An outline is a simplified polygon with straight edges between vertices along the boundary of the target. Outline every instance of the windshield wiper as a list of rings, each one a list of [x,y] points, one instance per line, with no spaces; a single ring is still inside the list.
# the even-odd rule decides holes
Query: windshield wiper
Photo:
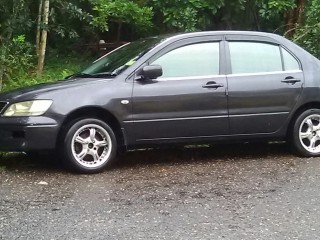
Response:
[[[76,73],[66,77],[65,79],[73,79],[78,77],[89,78],[93,76],[93,75],[80,72],[78,73]]]
[[[65,78],[66,79],[83,78],[99,78],[110,77],[114,77],[118,75],[106,72],[93,74],[89,74],[80,72],[78,73],[76,73]]]
[[[118,74],[107,72],[103,72],[101,73],[97,73],[92,75],[92,76],[97,78],[104,77],[116,77]]]

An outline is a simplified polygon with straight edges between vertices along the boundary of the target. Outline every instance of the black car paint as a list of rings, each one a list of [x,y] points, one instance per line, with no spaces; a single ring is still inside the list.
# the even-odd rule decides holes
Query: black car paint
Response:
[[[134,147],[141,144],[155,144],[175,142],[185,142],[257,139],[261,138],[284,139],[291,121],[299,110],[307,105],[320,105],[320,61],[293,43],[277,35],[265,33],[249,32],[227,32],[206,32],[183,34],[169,37],[143,56],[136,62],[117,77],[111,79],[81,78],[40,85],[1,94],[0,101],[4,102],[13,103],[37,99],[53,99],[53,104],[43,116],[35,117],[0,117],[0,150],[13,150],[22,151],[55,149],[58,137],[65,123],[78,113],[102,111],[117,121],[117,126],[120,126],[123,142],[126,147]],[[228,40],[234,39],[268,42],[281,45],[296,56],[300,61],[304,76],[296,76],[303,78],[301,83],[293,85],[280,82],[288,76],[283,73],[268,79],[274,82],[278,82],[275,89],[266,84],[258,87],[251,84],[258,78],[265,78],[270,76],[232,76],[228,53]],[[220,75],[195,81],[191,78],[187,80],[168,81],[154,80],[148,82],[136,80],[142,67],[149,64],[150,60],[176,47],[199,41],[220,41],[221,57]],[[215,89],[203,87],[210,82],[219,83],[222,87]],[[256,103],[250,107],[245,106],[245,102]]]

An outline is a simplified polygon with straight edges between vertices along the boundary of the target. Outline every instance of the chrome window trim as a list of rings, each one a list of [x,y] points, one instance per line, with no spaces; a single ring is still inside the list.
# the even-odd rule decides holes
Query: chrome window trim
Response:
[[[224,77],[227,75],[207,75],[203,76],[199,76],[177,77],[169,77],[163,78],[159,78],[156,80],[160,82],[163,81],[172,81],[189,80],[202,80],[216,78],[220,77]]]
[[[227,115],[221,115],[219,116],[214,116],[198,117],[194,117],[178,118],[174,118],[156,119],[139,120],[125,121],[123,122],[127,123],[132,123],[149,122],[156,122],[169,121],[173,121],[190,120],[208,119],[226,118],[229,116]]]
[[[226,75],[228,77],[234,77],[249,76],[266,75],[274,75],[278,74],[293,73],[303,73],[303,71],[301,70],[291,70],[287,71],[279,71],[265,72],[249,73],[230,74]]]
[[[234,114],[235,115],[230,114],[229,116],[230,118],[237,117],[244,117],[259,116],[265,116],[280,115],[285,115],[290,113],[288,112],[277,112],[273,113],[265,113],[249,114],[242,114],[238,115]]]
[[[278,112],[274,113],[266,113],[250,114],[232,115],[226,115],[214,116],[196,117],[177,118],[173,118],[157,119],[136,120],[123,121],[126,123],[135,123],[154,122],[172,121],[191,120],[212,119],[224,118],[233,117],[242,117],[259,116],[278,115],[282,115],[289,114],[289,112]]]
[[[181,77],[175,77],[161,78],[155,79],[159,82],[172,81],[194,80],[203,80],[215,78],[232,77],[250,76],[267,75],[285,74],[288,73],[288,74],[303,73],[303,71],[301,70],[290,70],[286,71],[278,71],[266,72],[248,73],[235,74],[219,75],[213,75],[199,76]]]

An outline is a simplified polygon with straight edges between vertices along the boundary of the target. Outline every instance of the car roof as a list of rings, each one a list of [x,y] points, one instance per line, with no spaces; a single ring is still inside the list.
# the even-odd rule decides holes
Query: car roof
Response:
[[[251,31],[233,31],[229,30],[231,31],[200,31],[196,32],[180,33],[171,34],[163,35],[163,37],[167,39],[171,39],[183,37],[189,37],[206,36],[211,35],[213,36],[218,35],[240,35],[255,36],[272,37],[270,38],[282,39],[283,37],[279,35],[272,33],[265,32]]]

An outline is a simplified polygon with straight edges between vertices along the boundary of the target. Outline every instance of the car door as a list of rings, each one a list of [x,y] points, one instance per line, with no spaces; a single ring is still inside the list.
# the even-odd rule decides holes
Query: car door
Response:
[[[166,47],[150,59],[147,64],[150,65],[160,65],[163,69],[163,74],[160,78],[149,81],[135,81],[133,91],[133,112],[134,130],[136,141],[140,142],[161,141],[185,139],[198,138],[209,138],[215,136],[228,134],[229,129],[228,122],[226,90],[226,76],[219,74],[223,72],[223,44],[221,43],[222,37],[197,37],[178,41]]]
[[[229,36],[227,48],[229,51],[229,68],[230,74],[227,75],[228,85],[228,103],[230,122],[230,130],[231,134],[267,134],[277,132],[284,123],[297,101],[301,93],[304,77],[302,70],[301,65],[294,55],[285,48],[277,43],[267,39],[246,39],[242,36]]]

